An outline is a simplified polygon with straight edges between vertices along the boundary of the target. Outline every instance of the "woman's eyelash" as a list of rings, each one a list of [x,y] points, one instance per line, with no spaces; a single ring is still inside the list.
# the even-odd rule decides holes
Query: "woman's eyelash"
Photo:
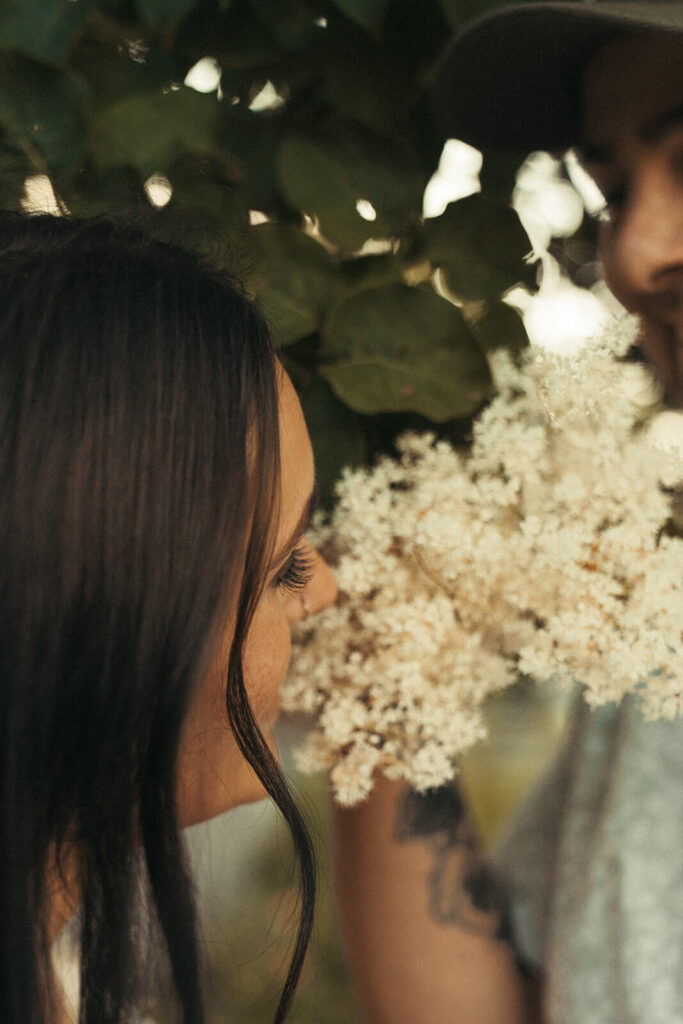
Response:
[[[313,573],[314,558],[312,554],[304,549],[303,544],[293,550],[288,560],[276,577],[275,584],[287,592],[296,592],[302,590],[311,580]]]

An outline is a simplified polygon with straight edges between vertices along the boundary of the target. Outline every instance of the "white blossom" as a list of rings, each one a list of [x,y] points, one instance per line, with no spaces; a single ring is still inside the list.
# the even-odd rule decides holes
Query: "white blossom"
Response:
[[[683,540],[668,528],[671,482],[683,480],[681,451],[664,451],[650,444],[646,408],[635,399],[652,392],[648,370],[617,358],[629,347],[631,332],[623,325],[570,359],[532,349],[519,366],[502,350],[490,359],[499,394],[474,422],[472,446],[462,453],[430,434],[402,436],[397,460],[384,459],[371,469],[345,471],[337,487],[338,504],[328,522],[319,521],[313,541],[332,554],[341,594],[339,603],[299,629],[283,698],[284,708],[318,715],[298,755],[299,766],[308,771],[330,768],[336,799],[352,805],[369,794],[376,769],[423,790],[442,784],[454,776],[458,755],[485,735],[485,697],[520,677],[582,684],[587,702],[593,707],[636,693],[647,719],[679,715],[683,659]]]

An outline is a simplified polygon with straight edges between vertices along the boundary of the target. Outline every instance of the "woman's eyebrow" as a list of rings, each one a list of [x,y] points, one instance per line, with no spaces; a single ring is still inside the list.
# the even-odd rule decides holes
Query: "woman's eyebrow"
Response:
[[[317,481],[316,481],[306,502],[301,515],[292,533],[289,538],[281,547],[274,557],[272,565],[276,565],[283,561],[286,556],[292,551],[310,526],[319,500],[319,491]]]

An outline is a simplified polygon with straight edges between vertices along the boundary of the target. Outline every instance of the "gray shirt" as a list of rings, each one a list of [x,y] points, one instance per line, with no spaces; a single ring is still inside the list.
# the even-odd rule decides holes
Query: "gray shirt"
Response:
[[[564,744],[557,758],[516,817],[496,856],[508,884],[520,956],[543,971],[547,982],[546,1015],[548,1024],[683,1024],[683,719],[646,723],[633,700],[592,710],[579,698],[571,713]]]

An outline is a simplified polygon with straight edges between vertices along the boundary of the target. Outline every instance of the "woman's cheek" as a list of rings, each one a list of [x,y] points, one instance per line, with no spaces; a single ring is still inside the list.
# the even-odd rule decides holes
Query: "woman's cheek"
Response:
[[[254,716],[263,729],[273,725],[278,716],[280,704],[280,689],[288,668],[291,652],[290,626],[284,611],[284,602],[279,592],[275,591],[264,595],[255,612],[245,646],[243,665],[245,683]]]
[[[213,817],[234,806],[262,799],[266,795],[251,768],[243,758],[229,724],[225,707],[225,695],[228,649],[224,644],[195,694],[183,729],[178,762],[178,811],[181,828]],[[256,609],[246,641],[243,657],[244,679],[253,714],[271,749],[277,758],[277,749],[272,733],[280,708],[279,690],[289,663],[291,645],[289,626],[284,610],[284,601],[279,591],[267,591],[262,597]]]
[[[245,776],[246,765],[229,724],[225,708],[225,672],[219,659],[196,691],[183,728],[177,766],[177,793],[179,825],[186,827],[209,819],[239,803],[245,802],[245,783],[251,783]]]

